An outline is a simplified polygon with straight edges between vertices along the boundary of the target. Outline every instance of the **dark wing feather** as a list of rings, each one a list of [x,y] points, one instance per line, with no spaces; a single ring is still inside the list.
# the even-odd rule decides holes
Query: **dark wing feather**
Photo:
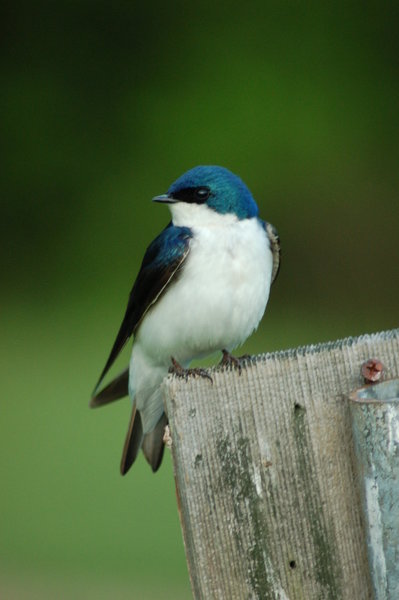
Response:
[[[277,277],[280,267],[281,255],[280,240],[277,231],[273,225],[269,223],[264,223],[265,229],[269,240],[270,246],[272,252],[273,260],[272,276],[271,281],[273,283]]]
[[[95,394],[103,379],[130,336],[135,333],[141,321],[151,306],[157,301],[168,285],[177,275],[189,252],[189,243],[192,236],[191,230],[186,227],[179,227],[169,224],[155,240],[151,243],[146,252],[138,275],[130,294],[124,318],[107,361],[94,390]]]

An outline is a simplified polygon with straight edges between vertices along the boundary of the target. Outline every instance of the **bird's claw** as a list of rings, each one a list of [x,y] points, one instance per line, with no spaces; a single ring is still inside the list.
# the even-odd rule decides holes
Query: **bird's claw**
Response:
[[[185,369],[176,359],[171,356],[172,365],[169,369],[169,373],[172,373],[178,377],[180,377],[186,381],[187,381],[189,377],[202,377],[209,380],[213,384],[213,380],[206,369],[202,369],[198,367],[194,369]]]
[[[186,369],[180,365],[177,360],[171,357],[172,366],[170,367],[168,372],[177,376],[184,379],[187,381],[189,377],[200,377],[208,379],[213,384],[213,379],[209,374],[206,369],[200,368],[190,368]]]
[[[223,354],[222,359],[219,364],[222,368],[230,367],[230,369],[237,369],[241,376],[242,368],[244,367],[244,363],[251,357],[247,354],[237,358],[228,352],[227,350],[223,349],[221,354]]]

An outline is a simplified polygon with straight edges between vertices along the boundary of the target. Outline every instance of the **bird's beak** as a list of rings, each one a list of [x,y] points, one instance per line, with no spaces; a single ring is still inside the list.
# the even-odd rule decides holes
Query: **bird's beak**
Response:
[[[177,200],[167,194],[164,194],[156,196],[151,200],[155,202],[166,203],[172,204],[177,202]]]

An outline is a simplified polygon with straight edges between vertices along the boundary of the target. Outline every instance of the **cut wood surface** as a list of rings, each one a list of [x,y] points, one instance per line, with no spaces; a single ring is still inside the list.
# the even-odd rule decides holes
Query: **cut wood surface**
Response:
[[[196,599],[220,599],[359,600],[372,598],[361,506],[354,467],[355,463],[348,395],[363,383],[360,371],[362,362],[372,357],[380,359],[386,367],[386,377],[399,376],[399,330],[387,332],[259,356],[247,362],[241,373],[236,370],[209,370],[213,380],[190,378],[186,381],[170,375],[164,384],[166,409],[169,419],[178,501],[193,594]]]

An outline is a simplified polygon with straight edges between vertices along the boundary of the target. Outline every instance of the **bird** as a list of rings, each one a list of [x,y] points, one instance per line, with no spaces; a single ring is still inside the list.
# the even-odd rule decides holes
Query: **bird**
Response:
[[[267,305],[271,285],[278,273],[280,265],[280,241],[277,231],[271,224],[260,219],[258,207],[249,189],[240,177],[224,167],[200,165],[188,170],[175,181],[165,193],[154,197],[153,202],[167,205],[171,214],[171,221],[147,248],[139,271],[130,293],[125,314],[108,358],[93,392],[90,404],[93,409],[129,395],[132,402],[132,410],[120,465],[121,474],[125,475],[138,456],[140,449],[154,472],[161,466],[164,448],[163,435],[168,422],[162,398],[161,383],[170,370],[183,374],[210,376],[202,369],[189,369],[190,361],[223,351],[222,364],[241,367],[241,362],[230,353],[245,341],[259,325]],[[133,335],[133,343],[129,366],[99,392],[100,385],[125,344]]]

